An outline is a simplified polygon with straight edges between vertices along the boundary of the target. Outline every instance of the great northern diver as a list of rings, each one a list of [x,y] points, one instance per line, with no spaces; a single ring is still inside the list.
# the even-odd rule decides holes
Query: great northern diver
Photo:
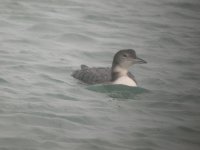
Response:
[[[72,75],[75,78],[80,80],[85,83],[90,84],[98,84],[103,83],[116,84],[120,84],[130,86],[137,86],[137,83],[134,77],[128,70],[133,64],[140,64],[147,63],[146,61],[136,56],[135,50],[131,49],[124,49],[119,51],[114,55],[114,56],[111,68],[107,67],[108,68],[102,67],[93,67],[91,68],[85,65],[81,65],[81,69],[79,70],[74,71]]]

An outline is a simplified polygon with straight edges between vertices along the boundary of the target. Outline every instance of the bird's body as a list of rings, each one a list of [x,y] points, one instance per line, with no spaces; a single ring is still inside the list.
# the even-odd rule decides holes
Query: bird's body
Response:
[[[128,73],[128,68],[134,64],[135,63],[146,63],[145,61],[141,59],[136,57],[135,51],[131,49],[127,49],[125,50],[121,50],[115,54],[111,68],[107,67],[91,67],[91,68],[85,65],[81,65],[81,69],[79,70],[74,71],[72,75],[75,78],[80,80],[85,83],[90,84],[98,84],[102,83],[111,84],[121,84],[129,86],[137,86],[137,84],[134,76],[129,71]]]
[[[91,67],[91,68],[85,65],[81,65],[81,70],[78,70],[74,71],[72,75],[73,77],[82,81],[85,83],[90,84],[94,84],[107,83],[111,83],[111,79],[112,79],[111,75],[112,69],[108,67]],[[129,71],[128,73],[128,77],[132,79],[130,80],[134,80],[134,82],[136,82],[134,77]]]
[[[74,71],[72,75],[73,77],[78,79],[84,82],[84,83],[91,84],[105,83],[110,81],[111,79],[111,69],[107,67],[108,68],[98,67],[93,67],[91,68],[85,65],[81,65],[81,70],[78,70]]]

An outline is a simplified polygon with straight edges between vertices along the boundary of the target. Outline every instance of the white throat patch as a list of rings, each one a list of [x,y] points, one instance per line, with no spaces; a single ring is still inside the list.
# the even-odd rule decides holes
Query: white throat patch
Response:
[[[113,72],[115,72],[119,73],[120,76],[126,76],[128,72],[128,70],[123,68],[119,66],[118,66],[114,68]]]
[[[115,67],[113,71],[119,73],[119,77],[114,81],[113,80],[113,84],[120,84],[129,86],[133,86],[136,87],[137,86],[136,82],[127,75],[128,71],[128,70],[119,66]]]

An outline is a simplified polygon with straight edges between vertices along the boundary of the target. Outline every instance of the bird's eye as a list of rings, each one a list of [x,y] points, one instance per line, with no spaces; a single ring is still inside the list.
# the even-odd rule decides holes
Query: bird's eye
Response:
[[[127,54],[123,54],[123,57],[127,57]]]

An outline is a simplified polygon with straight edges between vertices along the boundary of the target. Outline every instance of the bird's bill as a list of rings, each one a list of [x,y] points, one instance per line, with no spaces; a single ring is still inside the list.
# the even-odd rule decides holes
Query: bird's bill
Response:
[[[134,59],[134,63],[139,64],[143,64],[148,63],[146,61],[142,59],[137,57],[137,58]]]

